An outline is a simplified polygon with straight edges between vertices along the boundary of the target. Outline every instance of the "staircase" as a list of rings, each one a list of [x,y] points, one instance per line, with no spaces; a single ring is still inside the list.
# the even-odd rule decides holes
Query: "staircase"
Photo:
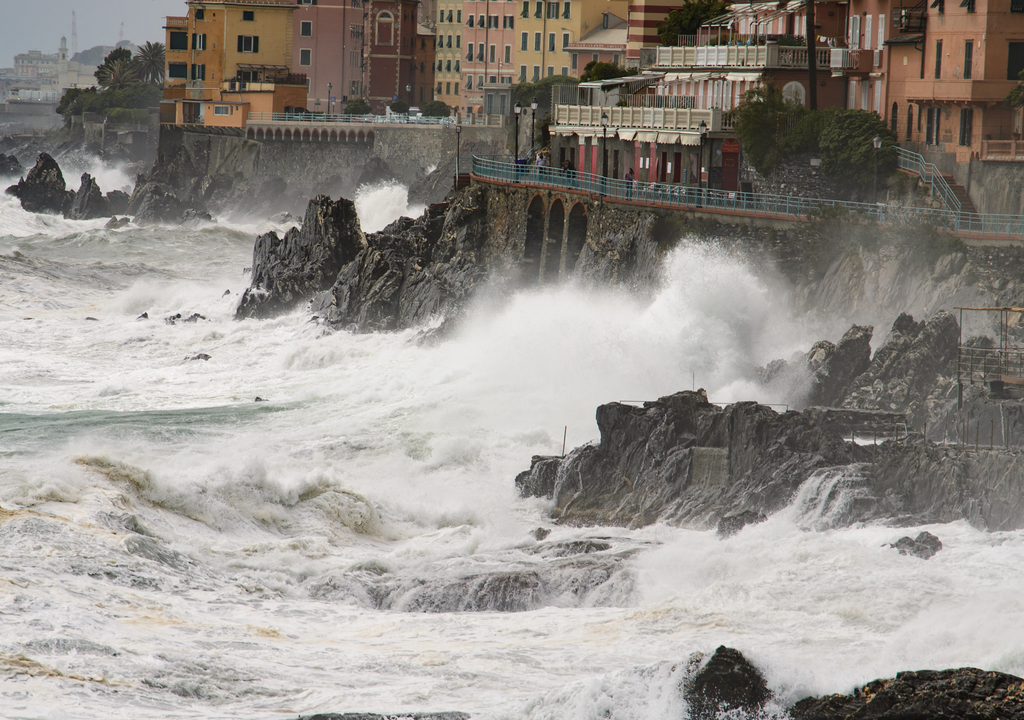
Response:
[[[939,172],[949,189],[959,202],[961,213],[977,214],[978,211],[970,198],[966,189],[961,185],[955,183],[951,175]]]

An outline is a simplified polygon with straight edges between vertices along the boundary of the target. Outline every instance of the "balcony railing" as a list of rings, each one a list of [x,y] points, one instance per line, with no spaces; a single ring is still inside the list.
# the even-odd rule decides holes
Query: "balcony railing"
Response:
[[[927,162],[922,155],[897,146],[898,167],[902,170],[918,175],[923,182],[931,186],[933,192],[939,195],[948,210],[960,214],[961,204],[959,200],[935,165]]]
[[[982,146],[981,157],[985,160],[1010,161],[1024,161],[1024,141],[1012,140],[982,140]]]
[[[708,67],[803,68],[807,66],[809,50],[805,47],[780,46],[775,44],[767,45],[726,45],[691,47],[657,47],[656,67],[671,68],[689,67],[700,68]],[[830,55],[832,48],[816,48],[816,59],[818,67],[829,67],[831,59]]]
[[[958,351],[958,380],[965,384],[985,384],[990,382],[1024,378],[1024,351],[1014,348],[974,348],[961,346]]]
[[[601,116],[607,114],[609,127],[666,130],[697,131],[702,120],[710,131],[719,131],[723,129],[723,112],[718,109],[699,110],[695,109],[655,108],[637,107],[601,107],[562,105],[556,105],[554,116],[556,126],[572,126],[596,128],[602,127]]]
[[[311,113],[283,113],[251,112],[248,116],[248,125],[277,123],[288,124],[301,123],[338,124],[410,125],[452,127],[456,125],[468,126],[505,127],[510,121],[508,115],[492,114],[468,114],[464,116],[441,117],[418,115],[414,116],[394,113],[390,115],[352,115],[309,112]]]
[[[188,27],[188,17],[176,17],[166,16],[166,27]]]

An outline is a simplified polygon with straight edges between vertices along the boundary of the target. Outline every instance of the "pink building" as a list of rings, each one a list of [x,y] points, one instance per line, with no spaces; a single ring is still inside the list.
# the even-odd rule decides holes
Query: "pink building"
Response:
[[[513,83],[516,34],[515,28],[517,4],[512,2],[480,0],[466,0],[463,4],[464,19],[462,32],[464,53],[461,60],[462,84],[461,113],[483,112],[484,94],[483,87],[485,83]]]
[[[294,16],[293,57],[294,72],[306,74],[309,80],[307,110],[329,112],[328,84],[336,101],[333,106],[334,112],[340,112],[349,98],[362,96],[364,92],[362,75],[363,37],[363,0],[319,0],[314,4],[309,0],[298,0]]]

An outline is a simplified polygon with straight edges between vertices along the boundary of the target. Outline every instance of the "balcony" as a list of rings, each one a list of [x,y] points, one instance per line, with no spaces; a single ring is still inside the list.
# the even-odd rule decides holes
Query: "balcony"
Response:
[[[188,28],[188,17],[177,17],[167,16],[165,28]]]
[[[1024,141],[1016,140],[983,140],[981,144],[981,159],[986,160],[1019,162],[1024,161]]]
[[[953,80],[913,79],[906,81],[906,96],[909,101],[930,104],[945,102],[958,103],[1004,103],[1006,94],[1018,83],[1011,80]]]
[[[655,67],[663,69],[674,68],[705,68],[710,67],[733,68],[765,68],[769,69],[806,68],[808,60],[808,51],[807,47],[780,46],[776,44],[765,45],[726,45],[691,47],[658,47]],[[826,67],[830,66],[830,48],[816,48],[817,67]]]
[[[601,132],[602,128],[601,118],[602,114],[608,114],[608,128],[621,129],[640,129],[697,132],[702,121],[706,124],[709,131],[716,132],[727,128],[723,121],[723,111],[719,109],[700,109],[625,107],[613,107],[556,105],[554,115],[555,125],[561,128],[579,127],[588,129],[592,132]]]
[[[294,85],[306,87],[307,83],[307,75],[288,73],[268,76],[256,81],[249,81],[237,79],[223,81],[220,85],[222,92],[273,92],[277,85]]]

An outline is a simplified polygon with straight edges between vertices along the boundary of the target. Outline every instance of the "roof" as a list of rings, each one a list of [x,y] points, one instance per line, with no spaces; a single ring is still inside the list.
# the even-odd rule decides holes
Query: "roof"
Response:
[[[914,45],[924,42],[924,35],[911,35],[909,36],[903,36],[887,39],[884,44],[887,45]]]
[[[600,27],[580,38],[579,41],[568,44],[572,48],[578,48],[590,46],[598,46],[602,47],[619,46],[625,47],[627,39],[628,28],[625,24],[614,28],[606,28]]]
[[[583,82],[578,85],[579,88],[597,88],[603,90],[616,86],[636,84],[648,84],[664,77],[665,73],[657,72],[659,73],[648,73],[603,80]]]
[[[191,5],[230,5],[253,6],[265,6],[288,7],[294,8],[295,4],[294,0],[186,0],[186,4]]]
[[[422,36],[430,36],[432,37],[436,35],[435,29],[429,26],[422,23],[417,23],[417,35]]]

